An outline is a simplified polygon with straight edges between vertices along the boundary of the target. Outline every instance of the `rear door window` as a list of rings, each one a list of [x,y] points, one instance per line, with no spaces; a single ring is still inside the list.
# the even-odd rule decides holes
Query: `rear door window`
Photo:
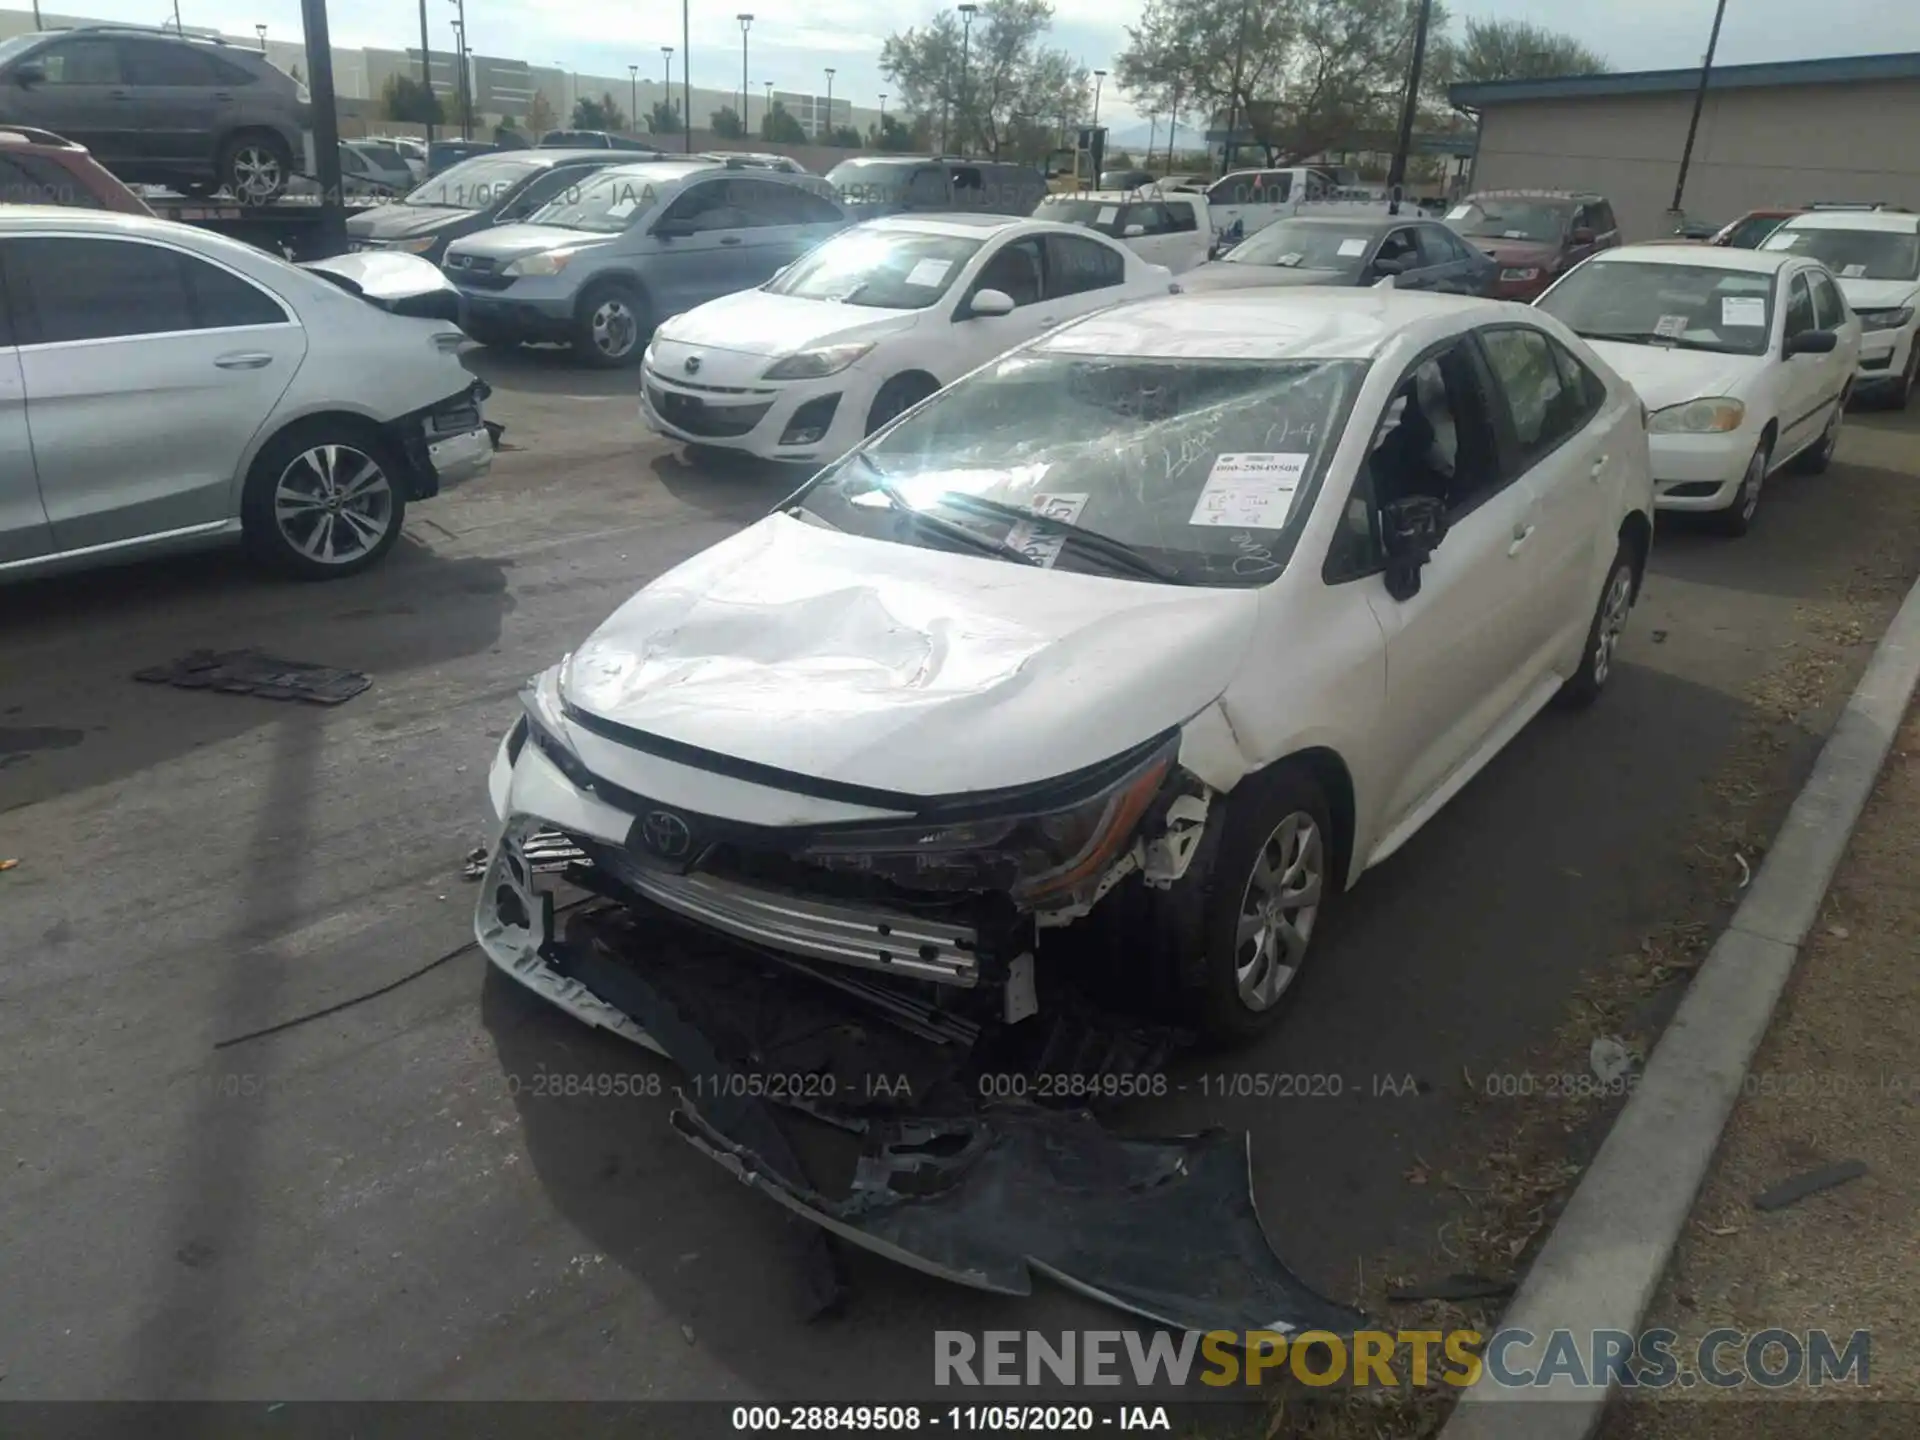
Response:
[[[1121,285],[1125,277],[1125,261],[1118,249],[1082,236],[1050,234],[1045,237],[1047,260],[1047,292],[1050,299]]]
[[[156,40],[122,39],[117,42],[126,84],[171,87],[212,88],[220,83],[217,73],[205,56],[191,46]]]
[[[1193,204],[1186,201],[1165,201],[1163,205],[1168,218],[1169,230],[1176,233],[1186,233],[1195,232],[1198,227]]]
[[[26,338],[33,343],[57,344],[184,332],[194,328],[192,298],[176,251],[138,242],[106,239],[34,237],[11,240],[6,244],[9,293],[30,298],[33,324]]]
[[[1592,413],[1583,385],[1572,383],[1554,354],[1553,342],[1542,332],[1528,327],[1505,326],[1481,331],[1488,362],[1505,403],[1522,470],[1529,468],[1574,435]]]
[[[922,166],[912,172],[905,187],[905,204],[915,208],[943,208],[949,203],[949,187],[945,170],[935,166]]]

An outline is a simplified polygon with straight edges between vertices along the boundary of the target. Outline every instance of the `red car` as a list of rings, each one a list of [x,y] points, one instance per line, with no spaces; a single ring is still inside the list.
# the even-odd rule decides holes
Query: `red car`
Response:
[[[1774,231],[1791,218],[1806,213],[1805,209],[1789,208],[1785,209],[1761,209],[1750,211],[1727,225],[1715,234],[1710,243],[1716,246],[1757,250]]]
[[[88,150],[46,130],[14,125],[0,125],[0,204],[46,204],[106,210],[151,216],[150,206],[94,160]]]
[[[1619,231],[1608,200],[1596,194],[1537,190],[1505,190],[1474,193],[1445,213],[1444,221],[1460,235],[1501,265],[1493,287],[1485,293],[1494,298],[1530,303],[1567,270],[1597,251],[1620,245]]]

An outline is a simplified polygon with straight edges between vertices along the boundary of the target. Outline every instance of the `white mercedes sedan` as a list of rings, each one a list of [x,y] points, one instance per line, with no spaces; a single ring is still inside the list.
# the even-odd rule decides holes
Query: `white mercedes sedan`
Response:
[[[1766,477],[1793,461],[1815,473],[1826,469],[1835,451],[1859,357],[1862,330],[1830,273],[1820,262],[1784,251],[1642,244],[1600,252],[1570,272],[1534,302],[1591,343],[1610,365],[1633,384],[1651,413],[1649,428],[1659,507],[1711,513],[1724,533],[1745,534],[1756,517]]]
[[[1217,1039],[1268,1027],[1294,992],[1323,908],[1405,843],[1550,701],[1585,704],[1605,689],[1651,546],[1653,493],[1642,407],[1627,382],[1551,315],[1512,304],[1400,292],[1301,288],[1143,300],[1062,327],[944,389],[821,472],[774,513],[650,582],[530,688],[489,774],[498,830],[475,921],[491,961],[576,1016],[644,1041],[636,1022],[571,976],[539,857],[566,846],[615,903],[814,965],[931,985],[997,1021],[1020,1022],[1049,990],[1034,975],[1088,937],[1139,964],[1143,994]]]
[[[857,225],[826,241],[763,286],[707,302],[660,325],[643,358],[641,411],[651,429],[674,440],[781,461],[814,462],[834,459],[901,413],[967,371],[1060,324],[1121,301],[1170,293],[1173,275],[1114,241],[1077,226],[998,216],[938,215],[881,219]]]

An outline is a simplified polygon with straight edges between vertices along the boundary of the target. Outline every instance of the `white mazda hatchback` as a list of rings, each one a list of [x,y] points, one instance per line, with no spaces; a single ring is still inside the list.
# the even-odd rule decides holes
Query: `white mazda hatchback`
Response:
[[[1643,409],[1630,387],[1552,317],[1512,304],[1381,289],[1165,297],[1114,308],[1052,332],[935,394],[820,474],[773,514],[651,582],[531,688],[489,776],[500,829],[477,911],[476,934],[492,961],[579,1017],[645,1040],[634,1021],[568,977],[553,931],[548,858],[558,846],[618,901],[829,970],[847,967],[963,993],[1003,1021],[1033,1013],[1036,970],[1089,934],[1111,942],[1210,1036],[1246,1036],[1271,1023],[1295,988],[1323,906],[1402,845],[1549,701],[1589,702],[1606,686],[1652,540],[1653,493]]]

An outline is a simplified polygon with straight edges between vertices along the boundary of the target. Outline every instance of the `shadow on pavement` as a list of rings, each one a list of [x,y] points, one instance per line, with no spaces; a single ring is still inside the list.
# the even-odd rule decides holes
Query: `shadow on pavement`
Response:
[[[510,347],[479,346],[463,352],[461,359],[467,369],[500,391],[573,396],[634,396],[637,392],[637,367],[602,369],[577,360],[569,348],[558,346],[532,346]]]
[[[683,503],[714,515],[743,518],[757,518],[800,488],[814,473],[813,467],[781,464],[723,451],[689,451],[685,446],[654,456],[647,465],[662,487]]]
[[[498,644],[503,617],[514,608],[505,563],[485,558],[442,558],[407,534],[378,567],[339,581],[305,584],[277,579],[227,551],[179,557],[14,586],[0,623],[0,812],[105,782],[311,708],[248,696],[192,692],[134,682],[133,672],[200,650],[258,648],[278,658],[360,670],[374,677],[375,690],[340,707],[349,715],[376,699],[382,677],[484,651]]]
[[[1256,1199],[1275,1251],[1309,1283],[1334,1299],[1351,1300],[1361,1273],[1378,1278],[1386,1254],[1410,1271],[1458,1269],[1435,1239],[1462,1199],[1441,1184],[1411,1189],[1404,1178],[1415,1165],[1471,1167],[1504,1133],[1518,1104],[1469,1093],[1462,1075],[1524,1070],[1561,1023],[1581,978],[1637,945],[1648,926],[1680,918],[1710,918],[1724,899],[1695,881],[1684,852],[1690,823],[1749,713],[1730,695],[1641,665],[1622,664],[1613,690],[1588,714],[1545,714],[1404,849],[1330,912],[1295,1008],[1273,1035],[1237,1053],[1190,1057],[1172,1068],[1168,1097],[1117,1108],[1109,1119],[1129,1134],[1182,1134],[1216,1124],[1252,1133]],[[518,1098],[528,1155],[556,1207],[760,1392],[798,1400],[893,1384],[925,1393],[936,1329],[1135,1327],[1125,1316],[1042,1285],[1030,1300],[1005,1301],[849,1253],[850,1301],[843,1317],[807,1325],[796,1319],[780,1257],[781,1211],[733,1182],[670,1132],[666,1119],[676,1074],[649,1054],[550,1010],[504,976],[489,974],[482,1010],[505,1072],[657,1073],[663,1094],[642,1100]],[[1783,760],[1795,778],[1809,766],[1817,743],[1810,737]],[[1291,1076],[1286,1094],[1257,1082]]]

